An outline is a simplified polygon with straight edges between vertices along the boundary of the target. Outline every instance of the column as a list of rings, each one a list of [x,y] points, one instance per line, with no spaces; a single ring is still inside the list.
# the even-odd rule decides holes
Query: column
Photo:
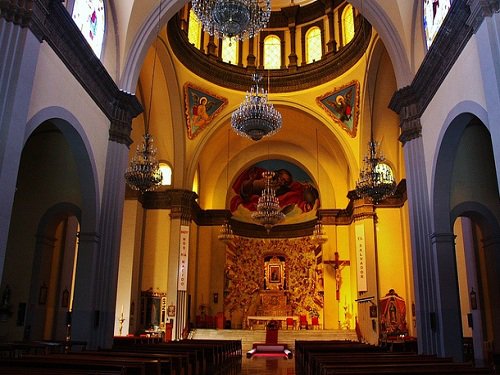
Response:
[[[115,310],[118,276],[120,242],[125,190],[124,172],[128,164],[129,146],[131,142],[130,135],[132,118],[138,115],[143,110],[135,96],[124,92],[120,92],[114,103],[114,111],[109,133],[109,138],[101,206],[99,229],[100,237],[99,248],[96,256],[95,271],[92,272],[95,280],[95,293],[94,330],[91,341],[91,347],[111,348],[115,322]]]
[[[357,277],[358,323],[365,341],[376,346],[379,341],[378,306],[378,269],[376,232],[375,227],[376,219],[375,206],[367,200],[363,199],[355,199],[353,210],[354,224],[354,230],[356,253],[354,259],[356,260],[355,269]]]
[[[438,355],[442,356],[451,357],[458,362],[463,361],[463,351],[459,295],[458,284],[458,277],[456,265],[455,245],[454,243],[455,237],[453,233],[433,233],[431,236],[433,254],[435,261],[437,289],[437,307],[436,328],[439,344],[438,351]]]
[[[172,190],[171,195],[171,232],[169,248],[169,255],[167,297],[167,301],[176,301],[176,311],[172,336],[172,340],[181,339],[183,330],[186,328],[188,323],[187,318],[188,313],[187,298],[187,285],[189,241],[189,233],[193,204],[196,197],[196,193],[186,190]]]
[[[498,235],[483,239],[482,245],[484,250],[486,267],[488,290],[488,298],[490,303],[491,313],[492,317],[500,317],[500,287],[498,281],[500,273],[500,237]],[[492,337],[498,340],[500,336],[500,325],[497,318],[492,319],[493,332]],[[493,342],[494,355],[498,356],[500,352],[500,348],[496,342]]]
[[[327,53],[325,54],[335,53],[336,51],[335,31],[334,30],[334,6],[333,1],[329,1],[325,11],[327,18],[329,34],[329,39],[327,43]]]
[[[25,128],[40,46],[40,42],[27,26],[31,19],[31,12],[28,8],[31,1],[20,5],[18,1],[0,1],[0,158],[0,281],[3,276],[3,270],[12,209],[16,187],[17,174],[24,142]]]
[[[256,58],[254,54],[254,37],[250,38],[249,39],[249,50],[247,58],[247,67],[250,68],[254,68],[256,63]]]
[[[288,57],[289,61],[289,68],[296,68],[298,59],[296,53],[296,16],[298,11],[300,7],[298,6],[290,6],[282,9],[282,13],[288,18],[288,26],[290,34],[291,51]],[[285,46],[282,46],[283,51]]]

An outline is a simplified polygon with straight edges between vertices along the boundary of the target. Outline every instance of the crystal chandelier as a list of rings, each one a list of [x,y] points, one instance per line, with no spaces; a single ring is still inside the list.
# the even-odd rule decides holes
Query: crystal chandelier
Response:
[[[218,240],[219,240],[227,244],[227,243],[231,242],[234,238],[234,234],[233,233],[232,228],[228,220],[226,219],[222,225],[219,232],[218,236]]]
[[[202,24],[205,31],[211,35],[223,39],[226,37],[242,40],[253,37],[258,34],[261,29],[265,28],[270,18],[271,13],[270,0],[192,0],[192,8],[197,17]]]
[[[147,131],[143,136],[144,140],[141,144],[137,146],[136,152],[130,163],[130,164],[125,173],[125,179],[127,183],[133,190],[137,190],[142,193],[154,190],[160,186],[162,179],[162,174],[159,168],[159,164],[156,158],[156,149],[153,144],[153,137]]]
[[[361,198],[367,197],[375,204],[379,203],[384,199],[392,195],[395,191],[396,187],[396,183],[392,174],[391,171],[383,167],[383,161],[386,159],[377,150],[379,144],[372,139],[368,144],[370,149],[364,159],[364,167],[360,173],[360,177],[356,184],[356,195]]]
[[[271,181],[275,173],[271,171],[265,171],[261,174],[265,180],[265,186],[260,197],[259,197],[257,205],[257,210],[251,214],[252,219],[259,224],[264,226],[269,234],[269,232],[273,226],[284,220],[285,216],[281,211],[278,199],[275,194],[275,189],[271,185]]]
[[[268,100],[267,92],[263,88],[258,86],[263,76],[255,73],[252,76],[253,84],[250,90],[246,93],[245,98],[238,109],[232,113],[231,120],[231,126],[237,134],[250,138],[255,141],[259,140],[263,137],[272,135],[281,129],[282,122],[282,116],[273,106]]]
[[[312,241],[318,245],[321,245],[328,241],[328,238],[324,230],[320,219],[318,219],[313,231],[312,238],[311,236]]]
[[[153,144],[153,136],[148,132],[152,103],[153,87],[157,53],[157,48],[161,10],[161,0],[160,1],[158,15],[157,35],[155,42],[155,50],[152,73],[152,80],[150,92],[148,115],[145,121],[145,132],[143,136],[143,142],[137,146],[136,152],[131,161],[124,175],[127,184],[134,190],[138,190],[142,194],[147,191],[152,191],[158,188],[162,181],[162,173],[155,155],[157,151]]]

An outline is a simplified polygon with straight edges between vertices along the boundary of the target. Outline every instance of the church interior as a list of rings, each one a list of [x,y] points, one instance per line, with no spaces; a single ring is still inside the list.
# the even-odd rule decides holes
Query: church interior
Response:
[[[452,358],[456,362],[472,360],[476,367],[490,366],[500,359],[500,203],[499,199],[500,143],[500,1],[462,0],[271,0],[267,24],[245,37],[206,28],[199,3],[215,7],[230,0],[68,0],[0,1],[0,130],[0,342],[75,341],[88,349],[111,348],[117,339],[139,337],[179,342],[206,331],[264,333],[269,325],[297,340],[306,332],[330,340],[348,336],[368,345],[410,345],[418,354]],[[239,4],[263,4],[267,1],[233,0]]]

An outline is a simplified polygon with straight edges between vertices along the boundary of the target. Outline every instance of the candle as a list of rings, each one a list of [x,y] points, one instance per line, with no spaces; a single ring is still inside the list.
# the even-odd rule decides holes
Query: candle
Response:
[[[123,317],[124,307],[122,303],[121,310],[121,314]]]

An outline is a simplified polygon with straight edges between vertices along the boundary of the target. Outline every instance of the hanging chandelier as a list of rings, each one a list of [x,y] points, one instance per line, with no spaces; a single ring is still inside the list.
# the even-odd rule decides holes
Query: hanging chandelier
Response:
[[[162,179],[162,173],[159,167],[159,163],[156,157],[157,150],[153,143],[153,137],[149,132],[149,125],[152,103],[153,87],[157,53],[157,48],[161,10],[161,0],[160,1],[158,15],[157,35],[155,42],[155,50],[152,73],[152,80],[149,101],[148,115],[144,122],[145,130],[143,137],[143,142],[137,146],[136,151],[124,175],[127,184],[134,190],[140,191],[141,194],[147,191],[152,191],[156,189],[161,185]]]
[[[210,35],[224,39],[226,37],[242,40],[253,37],[258,34],[261,29],[265,28],[270,19],[271,11],[270,0],[192,0],[192,8],[197,17],[202,24],[205,31]]]
[[[370,149],[364,159],[364,166],[360,173],[360,177],[356,184],[356,193],[359,198],[369,198],[376,205],[386,198],[394,194],[396,188],[396,184],[392,172],[386,168],[383,162],[385,159],[383,155],[377,151],[379,144],[372,139],[368,144]]]
[[[311,236],[312,241],[318,245],[322,245],[328,241],[328,238],[323,228],[322,223],[320,219],[318,219],[313,231],[312,238]]]
[[[144,139],[141,144],[137,146],[136,152],[130,163],[130,164],[125,173],[125,179],[127,183],[133,190],[137,190],[143,193],[147,191],[152,191],[160,186],[162,179],[162,174],[156,156],[156,149],[153,144],[153,139],[152,135],[146,132],[143,136]]]
[[[263,137],[272,135],[280,130],[282,123],[282,116],[273,106],[268,100],[268,95],[266,90],[258,85],[263,76],[255,73],[252,76],[253,84],[250,90],[246,93],[245,98],[238,109],[232,113],[231,120],[231,126],[236,133],[242,136],[247,137],[255,141],[262,139]]]
[[[220,229],[218,236],[218,240],[219,240],[227,244],[227,243],[231,242],[234,238],[234,236],[231,225],[227,219],[226,218]]]
[[[281,211],[278,198],[276,197],[274,188],[271,184],[271,181],[274,176],[274,172],[270,171],[265,171],[261,174],[265,180],[265,186],[260,197],[258,198],[257,209],[251,216],[253,220],[259,224],[264,226],[268,234],[273,226],[284,220],[285,216]]]

